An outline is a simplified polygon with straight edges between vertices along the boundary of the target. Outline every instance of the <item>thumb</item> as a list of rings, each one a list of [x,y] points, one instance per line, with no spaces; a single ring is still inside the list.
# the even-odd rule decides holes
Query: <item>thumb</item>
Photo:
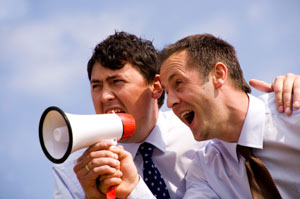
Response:
[[[250,79],[249,84],[254,88],[262,92],[273,92],[273,89],[272,84],[269,84],[263,81],[258,80],[254,79]]]
[[[124,148],[120,145],[116,146],[112,146],[108,149],[119,156],[118,157],[118,158],[120,161],[126,158],[130,155],[130,153],[124,150]]]

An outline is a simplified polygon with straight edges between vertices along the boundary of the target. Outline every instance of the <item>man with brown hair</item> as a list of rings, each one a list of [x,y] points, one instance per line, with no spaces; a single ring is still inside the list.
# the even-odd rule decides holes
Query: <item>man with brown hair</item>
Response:
[[[249,94],[251,90],[244,78],[234,48],[226,42],[209,34],[198,34],[184,38],[166,48],[162,52],[162,65],[160,73],[163,87],[168,94],[167,105],[191,130],[197,141],[209,140],[205,148],[198,151],[188,171],[187,178],[187,190],[184,198],[296,198],[300,197],[299,187],[300,181],[300,137],[299,133],[300,125],[300,110],[294,110],[292,115],[288,116],[279,113],[276,109],[276,101],[273,93],[267,94],[257,98]],[[266,166],[268,170],[261,171],[261,166],[252,167],[257,164]],[[296,88],[299,88],[299,77],[296,81]],[[260,171],[259,176],[256,171]]]

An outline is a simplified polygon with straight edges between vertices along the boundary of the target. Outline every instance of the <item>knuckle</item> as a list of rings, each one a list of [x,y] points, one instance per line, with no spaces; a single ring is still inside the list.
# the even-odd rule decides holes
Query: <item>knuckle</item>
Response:
[[[287,77],[293,77],[296,76],[292,73],[288,73],[284,76]]]
[[[275,77],[275,81],[274,79],[275,82],[280,81],[282,81],[284,78],[284,76],[279,76]]]
[[[283,87],[283,92],[288,94],[291,93],[292,89],[291,87],[287,86],[285,87]]]
[[[93,159],[96,158],[96,154],[98,154],[96,152],[92,152],[90,153],[89,153],[88,157],[89,159]]]
[[[90,167],[96,167],[98,162],[97,159],[92,159],[90,162]]]
[[[274,89],[275,94],[276,93],[280,93],[282,90],[283,89],[279,86],[276,86],[275,84]]]

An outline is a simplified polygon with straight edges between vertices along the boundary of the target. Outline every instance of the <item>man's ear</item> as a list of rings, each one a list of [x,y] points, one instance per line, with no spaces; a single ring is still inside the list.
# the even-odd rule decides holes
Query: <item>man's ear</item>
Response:
[[[154,99],[156,99],[160,98],[161,94],[162,96],[163,90],[160,79],[160,75],[156,74],[158,75],[155,75],[154,81],[152,85],[152,93],[153,93],[152,95]]]
[[[220,88],[225,84],[228,74],[228,69],[226,65],[221,62],[217,62],[212,71],[213,82],[215,87],[216,88]]]

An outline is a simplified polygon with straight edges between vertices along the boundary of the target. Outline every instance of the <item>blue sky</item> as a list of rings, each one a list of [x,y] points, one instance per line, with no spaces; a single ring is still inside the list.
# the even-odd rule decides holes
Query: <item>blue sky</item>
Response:
[[[29,199],[52,198],[53,183],[51,171],[51,164],[44,155],[41,149],[38,138],[38,126],[40,117],[45,108],[52,105],[58,106],[68,113],[81,114],[93,114],[94,112],[89,90],[89,84],[86,71],[86,65],[95,45],[117,30],[123,30],[153,41],[154,45],[159,49],[187,35],[198,33],[211,33],[226,40],[235,46],[246,79],[255,78],[271,82],[276,75],[284,74],[291,72],[299,74],[300,30],[300,3],[296,0],[281,1],[277,0],[270,0],[236,1],[232,0],[222,1],[211,1],[191,0],[183,1],[169,0],[161,1],[155,0],[146,2],[138,1],[124,1],[116,0],[112,1],[92,0],[62,1],[56,0],[46,1],[24,0],[0,0],[0,82],[1,86],[0,109],[0,130],[1,134],[0,145],[0,198],[19,199],[24,198]],[[261,92],[254,91],[255,96]]]

